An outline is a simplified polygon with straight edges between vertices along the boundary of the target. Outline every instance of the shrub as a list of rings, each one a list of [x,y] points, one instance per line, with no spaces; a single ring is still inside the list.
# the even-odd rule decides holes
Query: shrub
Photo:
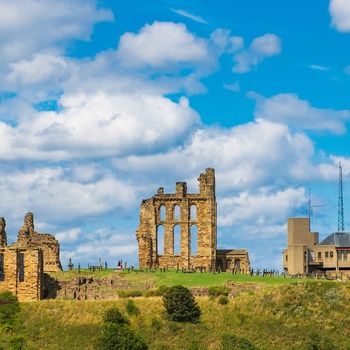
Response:
[[[227,305],[229,301],[228,297],[226,296],[220,296],[218,300],[218,303],[221,305]]]
[[[125,349],[142,350],[147,350],[148,348],[145,342],[126,324],[122,324],[106,323],[103,329],[102,334],[99,338],[97,344],[96,349],[101,350],[121,350]]]
[[[147,350],[148,348],[145,342],[131,329],[129,321],[124,317],[116,307],[114,307],[107,310],[104,315],[103,318],[104,325],[103,326],[102,333],[95,344],[95,348],[99,350],[125,350],[129,349],[138,350]]]
[[[169,319],[178,322],[186,322],[197,323],[199,320],[201,312],[199,307],[196,302],[194,297],[189,289],[181,285],[177,285],[167,289],[163,296],[163,302]]]
[[[129,299],[127,302],[126,307],[126,311],[128,315],[131,315],[136,316],[140,314],[139,308],[136,306],[133,300]]]
[[[153,319],[152,317],[151,324],[151,328],[153,328],[157,331],[158,331],[162,328],[162,324],[160,320],[159,319],[154,317]]]
[[[114,324],[119,325],[123,324],[130,325],[130,323],[121,313],[118,308],[114,307],[113,307],[105,311],[103,318],[103,322],[106,323],[110,323]]]
[[[224,350],[257,350],[257,348],[253,345],[246,339],[237,337],[235,334],[224,334],[221,338],[221,349]]]
[[[20,310],[20,308],[17,296],[13,295],[12,293],[8,291],[3,291],[5,292],[0,292],[0,326],[2,326],[4,330],[9,330],[13,328],[18,321],[18,314]]]
[[[25,342],[26,342],[24,337],[20,335],[16,335],[18,336],[13,336],[10,340],[11,350],[20,350],[24,349]]]

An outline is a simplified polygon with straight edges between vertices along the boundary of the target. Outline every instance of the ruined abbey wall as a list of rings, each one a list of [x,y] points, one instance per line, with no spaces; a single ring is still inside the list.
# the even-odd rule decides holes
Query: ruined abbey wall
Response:
[[[34,217],[32,213],[27,213],[24,219],[24,224],[18,233],[18,241],[11,245],[16,248],[27,247],[32,247],[39,248],[43,251],[44,267],[44,272],[61,271],[62,269],[59,256],[59,252],[60,248],[59,243],[53,235],[49,234],[45,234],[37,233],[34,228]]]
[[[32,213],[27,213],[24,220],[24,224],[18,234],[18,241],[7,247],[7,238],[5,228],[6,223],[4,219],[0,217],[0,291],[10,291],[17,295],[19,301],[28,301],[39,300],[43,298],[44,286],[44,272],[57,271],[62,269],[59,257],[59,243],[51,234],[39,234],[34,229],[34,218]]]
[[[187,194],[187,184],[179,181],[176,185],[176,190],[174,194],[164,194],[163,188],[159,188],[158,193],[150,199],[143,200],[140,209],[140,223],[136,235],[139,246],[139,267],[144,268],[148,267],[191,268],[202,266],[209,268],[215,267],[216,251],[216,231],[217,227],[216,220],[215,175],[214,169],[208,168],[205,173],[199,176],[199,194]],[[174,241],[175,229],[178,229],[180,238],[180,252],[174,252],[175,243]],[[191,251],[191,241],[196,235],[196,251]],[[158,251],[161,245],[165,245],[163,253]],[[165,233],[160,237],[160,230]]]

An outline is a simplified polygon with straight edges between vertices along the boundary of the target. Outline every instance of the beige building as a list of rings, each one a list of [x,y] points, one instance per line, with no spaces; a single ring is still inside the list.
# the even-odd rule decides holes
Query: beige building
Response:
[[[287,231],[288,248],[283,251],[283,268],[289,275],[302,274],[307,274],[321,272],[330,274],[342,271],[350,271],[350,232],[335,232],[331,234],[319,243],[319,232],[310,232],[310,223],[309,218],[288,218]]]
[[[208,168],[199,177],[199,193],[192,194],[187,192],[187,186],[185,182],[177,182],[174,194],[165,194],[163,188],[159,188],[157,194],[150,198],[142,201],[140,209],[140,223],[136,233],[139,249],[139,268],[151,268],[158,267],[194,269],[203,267],[210,269],[219,267],[223,269],[233,268],[238,266],[248,273],[250,268],[247,250],[225,250],[217,251],[217,206],[215,192],[215,169]]]

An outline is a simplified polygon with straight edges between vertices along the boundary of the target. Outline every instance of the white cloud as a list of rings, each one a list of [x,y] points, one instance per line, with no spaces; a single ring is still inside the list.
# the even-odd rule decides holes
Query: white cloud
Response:
[[[235,92],[239,92],[240,90],[240,86],[238,81],[234,82],[236,83],[230,84],[225,84],[223,85],[225,89],[231,90],[231,91]]]
[[[199,23],[207,24],[208,23],[199,16],[192,15],[192,14],[184,10],[178,9],[170,9],[174,12],[184,17],[189,18]]]
[[[257,193],[249,193],[245,191],[241,192],[237,197],[227,197],[221,198],[218,204],[218,226],[225,226],[238,225],[244,222],[249,221],[254,222],[256,227],[262,226],[265,230],[268,225],[276,222],[277,218],[282,222],[288,215],[292,211],[301,206],[305,205],[307,201],[304,188],[288,188],[284,190],[274,190],[266,188],[260,188]],[[250,235],[255,236],[256,232],[253,230],[249,232],[245,232],[245,236]],[[273,233],[278,234],[278,231],[274,227]]]
[[[310,68],[314,70],[327,71],[330,69],[327,67],[316,65],[310,65]]]
[[[10,72],[7,77],[8,83],[13,84],[17,82],[21,85],[30,85],[30,86],[49,81],[52,84],[56,84],[63,79],[67,79],[71,70],[68,61],[58,55],[47,53],[40,53],[33,55],[32,60],[21,60],[15,63],[9,64]]]
[[[102,21],[113,21],[113,13],[109,10],[101,9],[97,9],[96,1],[92,0],[78,0],[73,2],[69,0],[18,0],[14,2],[8,2],[2,1],[0,4],[0,44],[2,48],[2,54],[0,60],[1,63],[22,59],[51,45],[59,45],[63,41],[71,39],[77,39],[88,40],[92,32],[92,28],[95,23]]]
[[[247,50],[241,51],[234,54],[233,59],[236,64],[235,65],[232,70],[236,73],[245,73],[250,71],[266,58],[279,54],[281,51],[281,39],[273,34],[266,34],[262,36],[254,39],[250,45]]]
[[[289,126],[297,129],[312,130],[325,130],[333,132],[331,133],[341,134],[345,132],[345,123],[350,120],[350,111],[346,110],[336,111],[332,109],[319,109],[312,106],[308,101],[299,99],[296,94],[279,94],[267,99],[257,95],[251,94],[251,97],[255,97],[257,101],[257,105],[254,114],[255,118],[260,118],[289,125]]]
[[[157,149],[174,145],[190,131],[193,126],[200,122],[196,112],[189,107],[187,98],[181,98],[179,103],[175,103],[168,99],[156,95],[138,94],[116,94],[110,95],[103,93],[91,95],[63,96],[60,101],[62,109],[55,112],[39,112],[21,120],[18,126],[12,127],[0,122],[0,134],[2,141],[0,151],[3,159],[49,159],[64,160],[78,158],[87,158],[99,156],[109,156],[122,155],[126,153],[142,153],[153,152]]]
[[[170,22],[155,22],[151,25],[146,25],[140,30],[138,34],[130,33],[126,33],[121,37],[118,48],[117,56],[121,61],[123,65],[134,67],[143,66],[162,67],[166,65],[177,65],[180,63],[189,62],[191,63],[206,60],[209,54],[206,41],[196,37],[188,31],[184,24],[177,24]]]
[[[329,11],[332,18],[331,25],[336,28],[339,32],[349,32],[350,30],[350,4],[348,0],[330,0]]]

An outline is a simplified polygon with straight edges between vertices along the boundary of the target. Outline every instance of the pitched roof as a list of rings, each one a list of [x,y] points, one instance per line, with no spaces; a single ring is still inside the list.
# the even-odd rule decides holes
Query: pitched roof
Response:
[[[338,247],[350,247],[350,232],[334,232],[320,242],[319,241],[318,245],[335,245]]]

